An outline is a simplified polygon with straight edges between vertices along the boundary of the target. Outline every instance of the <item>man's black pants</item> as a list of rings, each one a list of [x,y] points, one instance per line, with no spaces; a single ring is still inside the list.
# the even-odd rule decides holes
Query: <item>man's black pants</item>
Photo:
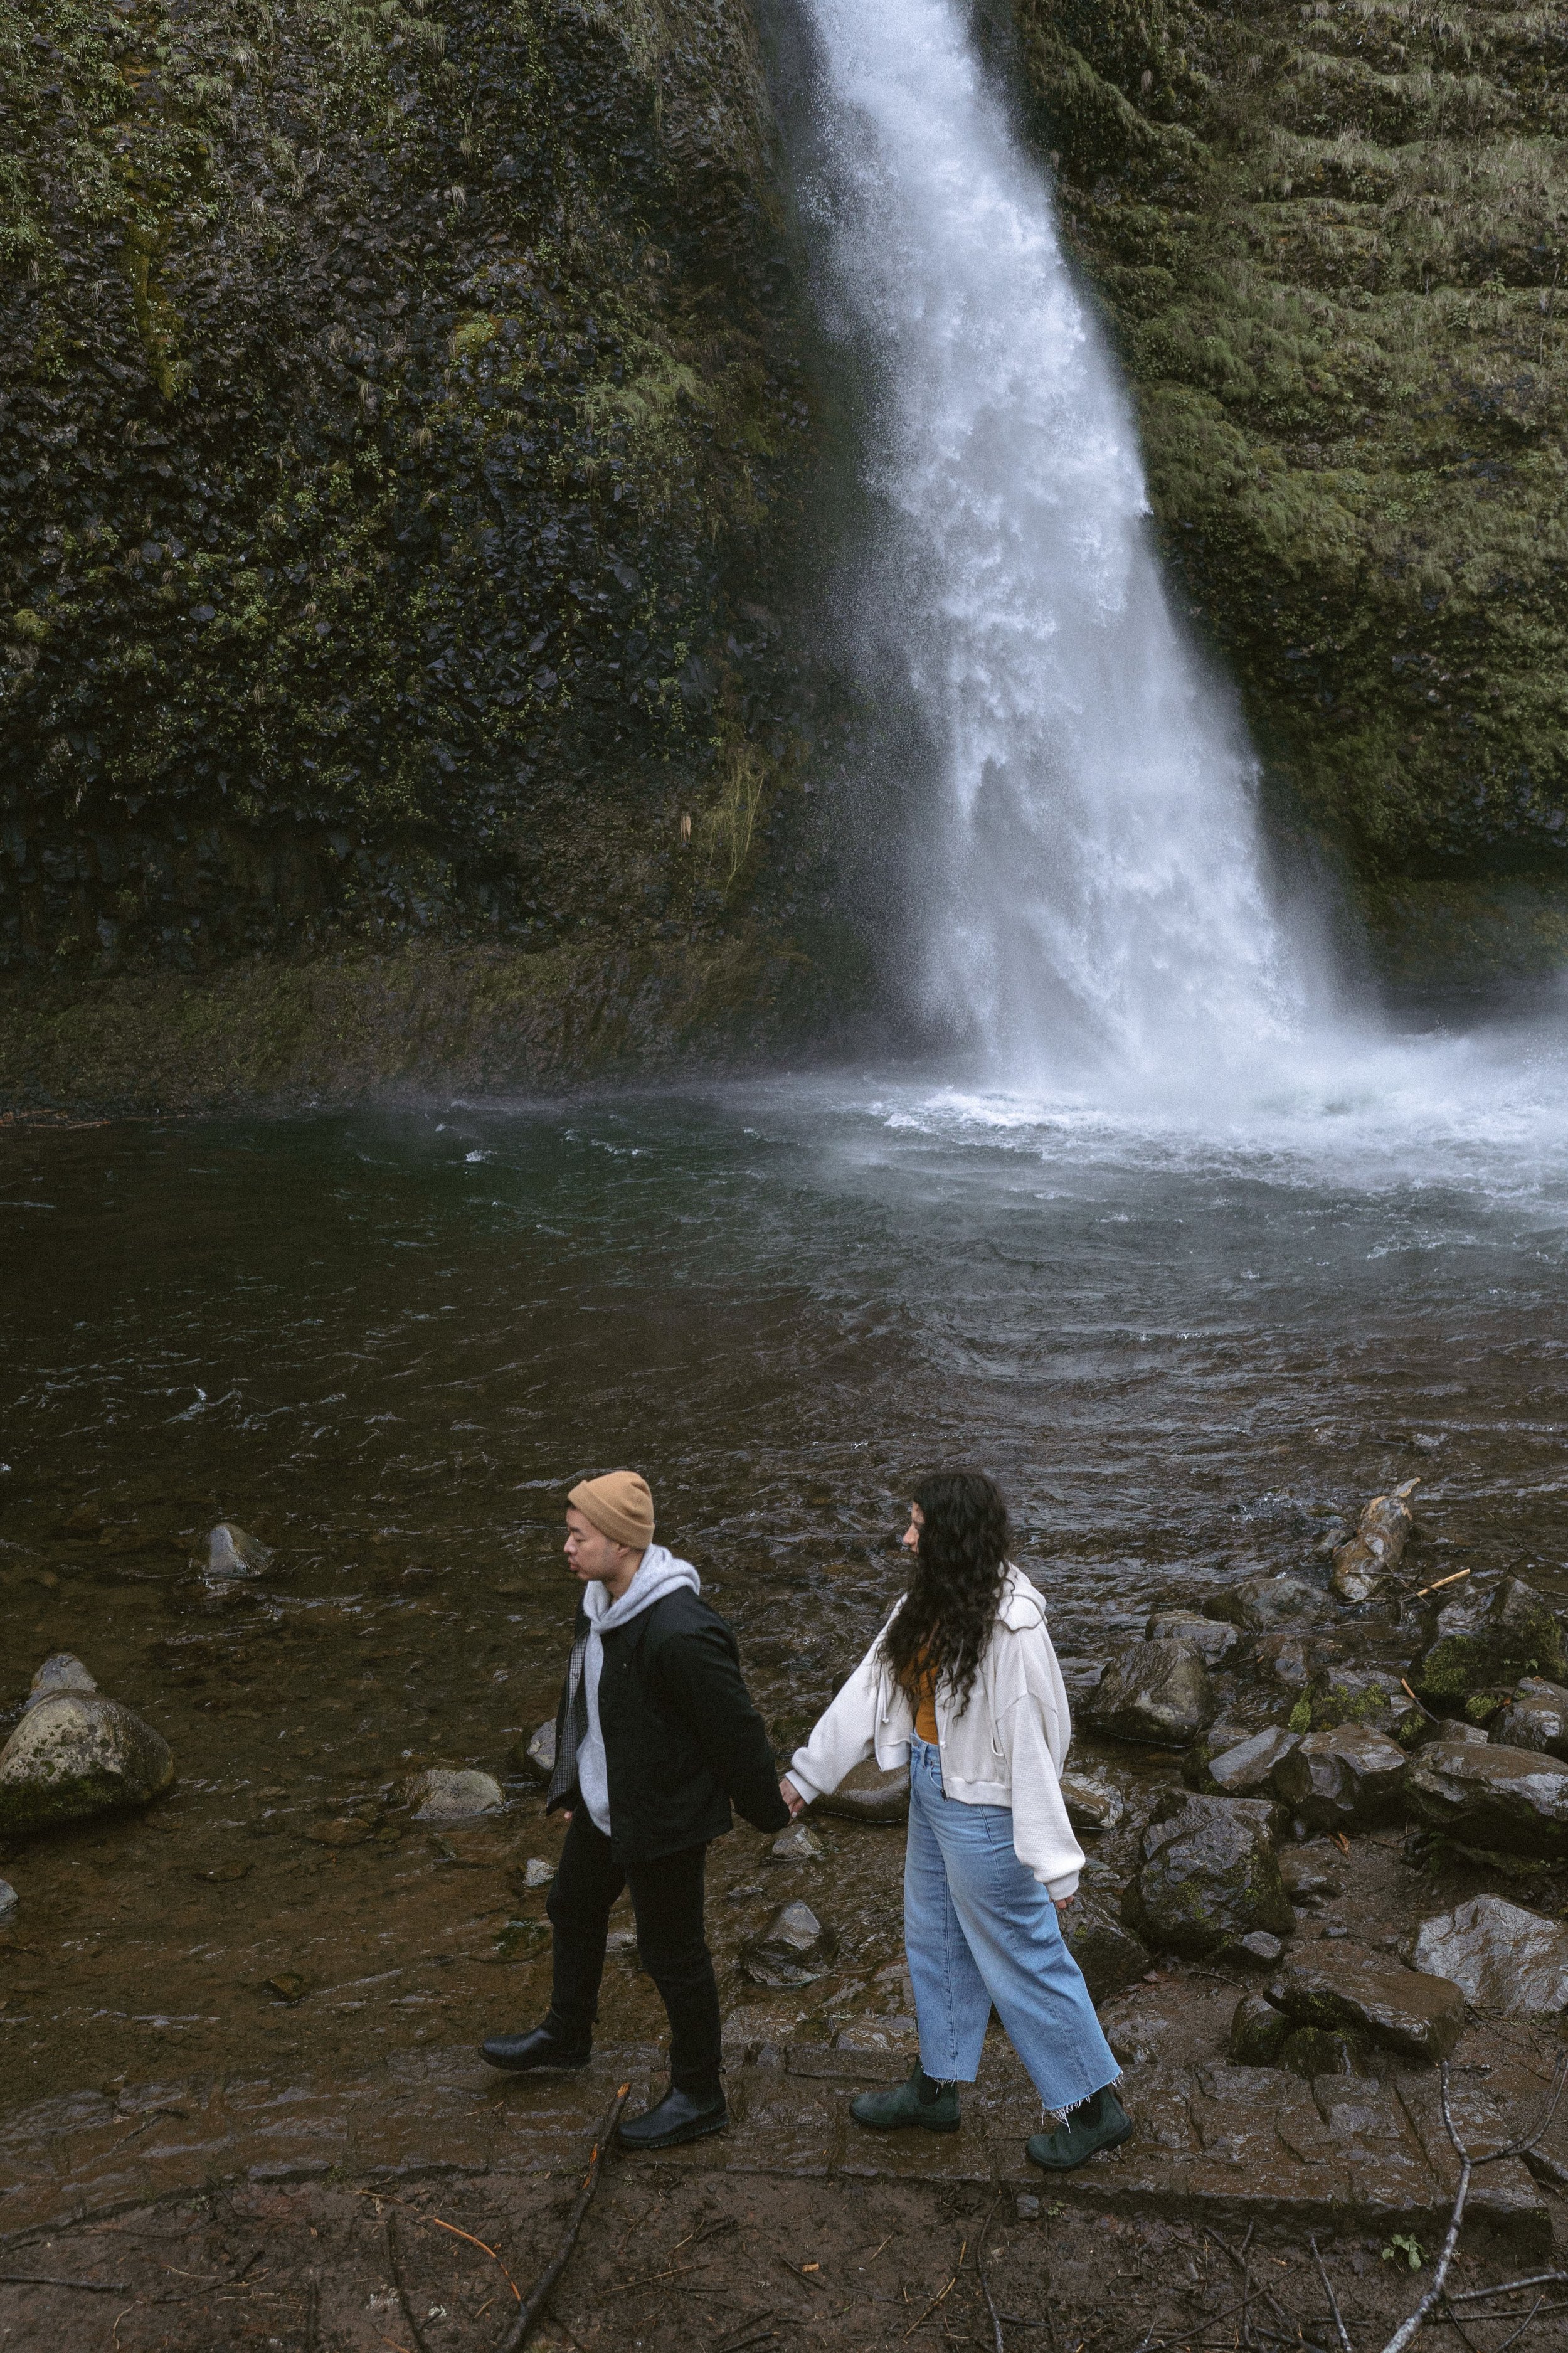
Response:
[[[586,2042],[596,2018],[610,1909],[625,1887],[629,1887],[641,1960],[665,2002],[671,2027],[670,2071],[672,2086],[699,2098],[715,2097],[720,2090],[721,2022],[717,1987],[703,1930],[705,1844],[623,1868],[611,1843],[579,1803],[573,1817],[546,1908],[553,1931],[552,2018]]]

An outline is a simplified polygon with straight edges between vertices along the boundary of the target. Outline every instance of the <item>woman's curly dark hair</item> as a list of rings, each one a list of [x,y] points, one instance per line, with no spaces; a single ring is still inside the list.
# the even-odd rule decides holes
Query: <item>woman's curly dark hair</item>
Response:
[[[913,1493],[923,1519],[910,1586],[883,1640],[883,1653],[900,1684],[912,1696],[927,1672],[944,1686],[958,1714],[966,1707],[999,1604],[1012,1535],[1006,1504],[993,1479],[977,1471],[950,1470],[927,1474]]]

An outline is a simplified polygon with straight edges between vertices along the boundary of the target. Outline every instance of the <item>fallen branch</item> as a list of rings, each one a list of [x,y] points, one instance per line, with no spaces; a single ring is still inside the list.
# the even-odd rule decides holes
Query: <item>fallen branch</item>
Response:
[[[80,2290],[84,2292],[122,2294],[132,2292],[128,2283],[94,2283],[53,2276],[0,2273],[0,2284],[44,2285]]]
[[[1313,2235],[1309,2242],[1321,2281],[1327,2298],[1331,2316],[1342,2353],[1352,2353],[1351,2343],[1336,2296]]]
[[[596,2190],[607,2153],[631,2086],[622,2083],[603,2121],[590,2154],[587,2170],[556,2251],[531,2289],[500,2347],[500,2353],[521,2353],[572,2255],[584,2220]]]
[[[474,2235],[447,2221],[437,2215],[421,2219],[477,2247],[497,2263],[518,2302],[521,2303],[521,2293],[496,2249]]]
[[[1531,2288],[1568,2284],[1568,2272],[1561,2271],[1526,2276],[1492,2286],[1451,2292],[1447,2300],[1454,2304],[1477,2302],[1512,2293],[1521,2293]]]
[[[416,2316],[403,2274],[398,2239],[396,2210],[388,2211],[385,2232],[391,2268],[404,2316],[413,2337],[416,2353],[430,2353]]]
[[[991,2290],[983,2260],[984,2240],[1000,2199],[994,2200],[983,2223],[975,2243],[975,2269],[992,2325],[994,2353],[1006,2353],[1003,2327]]]

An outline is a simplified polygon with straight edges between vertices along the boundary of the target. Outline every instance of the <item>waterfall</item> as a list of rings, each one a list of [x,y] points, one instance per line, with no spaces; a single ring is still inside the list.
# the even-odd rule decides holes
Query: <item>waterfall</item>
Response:
[[[868,668],[901,684],[935,770],[908,881],[927,1010],[978,1050],[999,1082],[1158,1081],[1276,1060],[1308,1013],[1309,976],[1272,903],[1255,818],[1256,768],[1230,703],[1173,619],[1159,573],[1133,421],[1106,343],[1065,262],[1046,177],[1020,143],[973,51],[956,0],[805,0],[820,86],[805,209],[822,249],[828,330],[862,352],[871,386],[865,467],[880,523],[854,589],[857,631]]]

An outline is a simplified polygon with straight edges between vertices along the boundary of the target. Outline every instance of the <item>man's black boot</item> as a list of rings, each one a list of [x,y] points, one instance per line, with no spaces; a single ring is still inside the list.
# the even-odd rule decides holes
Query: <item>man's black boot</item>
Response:
[[[665,2098],[644,2114],[620,2123],[618,2136],[621,2146],[630,2151],[653,2150],[673,2147],[724,2130],[728,2121],[727,2106],[721,2088],[700,2095],[672,2087]]]
[[[521,2034],[491,2036],[481,2046],[481,2056],[492,2066],[510,2072],[581,2069],[588,2064],[591,2054],[591,2035],[550,2014],[542,2025]]]

